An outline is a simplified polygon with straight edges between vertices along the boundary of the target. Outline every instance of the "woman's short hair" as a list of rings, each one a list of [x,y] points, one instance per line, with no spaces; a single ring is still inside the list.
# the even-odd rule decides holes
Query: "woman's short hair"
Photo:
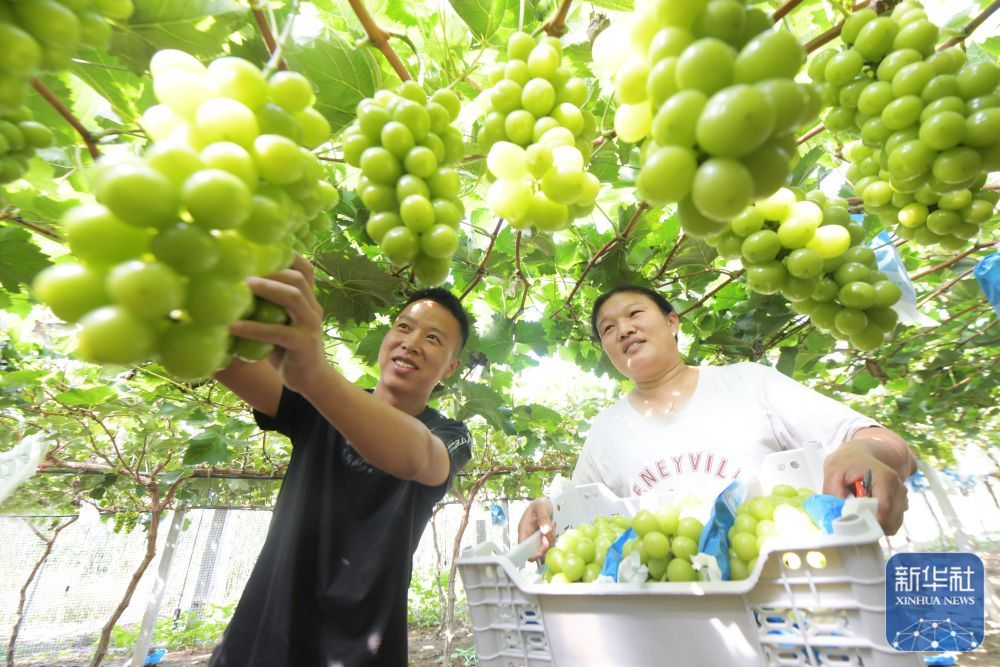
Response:
[[[607,300],[616,294],[627,292],[643,294],[651,299],[661,311],[665,317],[674,311],[673,305],[655,290],[647,287],[631,284],[623,284],[615,287],[599,296],[595,301],[591,313],[590,320],[593,336],[596,340],[600,340],[600,336],[597,328],[597,320],[600,309]]]

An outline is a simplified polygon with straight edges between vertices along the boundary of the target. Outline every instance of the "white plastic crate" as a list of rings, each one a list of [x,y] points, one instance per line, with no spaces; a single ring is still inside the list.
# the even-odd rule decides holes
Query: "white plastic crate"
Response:
[[[457,562],[467,596],[480,667],[659,667],[664,665],[707,666],[723,665],[912,667],[923,663],[917,655],[895,652],[885,643],[884,559],[879,540],[883,534],[874,517],[874,500],[858,501],[858,511],[835,522],[835,534],[770,540],[760,554],[755,571],[745,580],[737,582],[552,584],[536,581],[525,568],[535,568],[526,559],[540,547],[538,534],[504,554],[491,542],[465,550]],[[639,509],[639,499],[619,499],[601,484],[570,488],[554,501],[556,523],[560,529],[589,521],[598,514],[632,514]],[[822,454],[812,448],[769,455],[761,468],[760,487],[768,491],[776,482],[815,487],[822,474]]]

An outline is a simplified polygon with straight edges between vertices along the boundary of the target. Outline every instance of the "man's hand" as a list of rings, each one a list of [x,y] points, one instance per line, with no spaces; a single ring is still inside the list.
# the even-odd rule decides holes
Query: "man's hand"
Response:
[[[232,334],[246,338],[274,344],[277,348],[269,360],[278,372],[284,385],[300,394],[307,395],[314,381],[328,364],[323,345],[323,311],[314,294],[314,277],[312,267],[302,256],[296,255],[290,268],[282,270],[265,278],[251,277],[247,281],[254,294],[284,308],[289,316],[288,324],[274,324],[243,320],[234,323],[229,327]]]
[[[870,469],[872,473],[871,495],[878,500],[877,519],[886,535],[894,535],[902,525],[904,513],[908,506],[907,491],[906,487],[898,472],[874,455],[873,448],[881,446],[868,439],[857,439],[847,441],[827,457],[824,463],[824,493],[844,498],[848,493],[848,489],[855,481],[863,479],[866,471]]]
[[[537,531],[541,531],[541,548],[529,558],[533,561],[540,560],[554,543],[555,526],[552,520],[553,511],[551,501],[544,497],[533,500],[523,514],[518,525],[518,543],[523,542]]]

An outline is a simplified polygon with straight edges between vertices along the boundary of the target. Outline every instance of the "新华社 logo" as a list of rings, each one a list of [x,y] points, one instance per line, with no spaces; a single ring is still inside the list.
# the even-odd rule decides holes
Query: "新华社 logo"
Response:
[[[977,555],[970,553],[899,553],[891,557],[886,566],[886,640],[889,645],[899,651],[968,651],[979,647],[983,641],[985,625],[984,588],[985,576],[983,563]]]

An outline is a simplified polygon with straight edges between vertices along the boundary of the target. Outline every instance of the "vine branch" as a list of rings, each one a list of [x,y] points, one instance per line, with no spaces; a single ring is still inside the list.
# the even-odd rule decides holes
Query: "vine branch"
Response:
[[[796,144],[800,145],[813,138],[825,130],[825,126],[823,124],[819,124],[819,125],[810,130],[803,135],[797,139]]]
[[[771,17],[772,21],[776,23],[793,10],[799,5],[801,4],[802,0],[785,0],[787,1],[775,10]]]
[[[264,42],[269,53],[273,57],[278,51],[278,46],[268,21],[262,10],[254,4],[252,11],[258,30]],[[287,64],[282,56],[277,58],[277,68],[280,70],[287,70]]]
[[[963,27],[959,34],[952,37],[941,44],[937,50],[942,50],[958,44],[962,42],[966,39],[995,12],[1000,8],[1000,0],[995,0],[990,5]]]
[[[807,54],[812,52],[839,36],[844,24],[842,19],[839,23],[805,44],[804,48]],[[867,0],[856,3],[852,6],[852,13],[873,4]],[[874,9],[880,13],[886,10],[888,7],[883,7],[883,3],[875,3]]]
[[[412,80],[412,77],[399,57],[388,41],[389,33],[379,27],[374,20],[361,0],[348,0],[349,4],[362,25],[369,39],[376,48],[382,52],[393,69],[402,81]]]
[[[518,231],[515,237],[515,261],[516,271],[515,276],[519,279],[522,289],[520,304],[512,319],[515,319],[523,313],[525,309],[530,283],[523,269],[521,258],[521,249],[522,231]]]
[[[942,293],[946,291],[958,282],[973,272],[974,267],[970,267],[947,282],[916,304],[918,309],[919,308]]]
[[[951,266],[968,256],[979,250],[996,245],[997,241],[987,241],[989,242],[977,243],[971,248],[941,263],[910,275],[910,280],[914,281],[934,273]]]
[[[725,280],[717,286],[708,292],[690,306],[683,311],[679,313],[679,316],[683,316],[692,310],[702,305],[710,298],[741,276],[745,272],[742,269],[733,273]]]
[[[573,0],[562,0],[562,1],[554,17],[543,26],[543,31],[549,35],[557,38],[566,32],[565,21]]]
[[[581,286],[587,275],[599,259],[610,251],[615,246],[625,241],[638,221],[649,208],[647,204],[643,202],[638,207],[635,213],[623,231],[618,235],[611,239],[606,243],[591,257],[570,293],[560,308],[553,313],[553,317],[569,306],[573,298]]]
[[[498,235],[503,223],[503,219],[499,219],[493,231],[490,235],[490,240],[484,255],[477,268],[475,276],[473,280],[460,295],[459,300],[463,300],[481,280],[485,272],[485,267],[493,250]]]
[[[32,77],[31,83],[34,88],[77,132],[81,137],[86,145],[91,157],[95,160],[102,157],[96,141],[92,134],[63,102],[43,83],[36,77]]]
[[[65,239],[57,232],[45,226],[41,223],[28,220],[16,215],[9,209],[2,209],[0,212],[0,222],[5,221],[9,221],[19,225],[27,229],[32,232],[45,237],[62,244],[66,243]]]
[[[659,270],[654,276],[652,280],[655,281],[661,278],[665,273],[669,267],[670,263],[671,262],[685,240],[686,236],[683,230],[681,230],[673,247]]]

